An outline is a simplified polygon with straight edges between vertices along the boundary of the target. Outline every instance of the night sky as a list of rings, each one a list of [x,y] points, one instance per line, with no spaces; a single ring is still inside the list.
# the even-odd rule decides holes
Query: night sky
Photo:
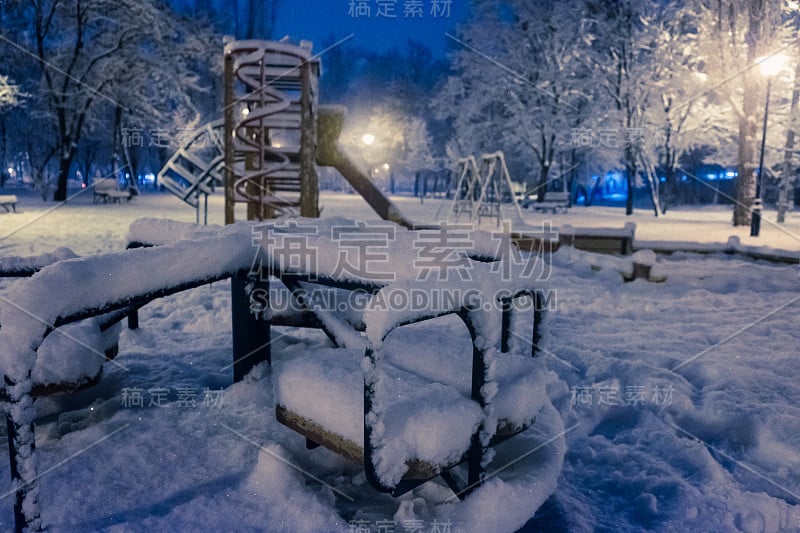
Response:
[[[315,51],[321,51],[325,42],[342,39],[353,33],[350,44],[374,51],[384,51],[395,47],[403,49],[409,38],[429,46],[435,56],[443,57],[453,42],[445,36],[445,32],[452,33],[458,23],[464,21],[468,13],[468,0],[453,0],[449,5],[449,16],[441,11],[447,9],[447,2],[440,0],[372,0],[366,1],[336,0],[288,0],[280,3],[274,36],[278,38],[288,34],[293,40],[307,39],[313,42]],[[395,18],[390,18],[379,12],[381,5],[394,6]],[[423,16],[405,17],[405,9],[418,6],[416,13]],[[438,16],[434,17],[430,12],[436,4],[439,10]],[[361,5],[361,14],[350,9],[357,9]],[[363,5],[369,8],[368,16]]]

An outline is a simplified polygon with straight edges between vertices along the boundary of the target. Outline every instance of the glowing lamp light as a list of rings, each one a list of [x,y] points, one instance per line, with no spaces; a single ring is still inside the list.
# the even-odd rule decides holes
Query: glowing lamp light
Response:
[[[245,108],[242,109],[242,115],[246,117],[247,116],[249,115],[249,109],[245,107]]]
[[[788,57],[780,54],[765,56],[757,59],[756,62],[761,72],[764,76],[771,77],[781,72],[788,62]]]
[[[383,169],[387,171],[388,171],[390,167],[388,163],[384,163],[383,165]]]
[[[371,145],[374,144],[375,140],[375,136],[371,134],[364,134],[362,138],[362,142],[367,145]]]

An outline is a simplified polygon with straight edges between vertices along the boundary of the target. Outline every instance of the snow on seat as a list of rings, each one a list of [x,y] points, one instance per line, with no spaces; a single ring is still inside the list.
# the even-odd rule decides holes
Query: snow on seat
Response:
[[[98,318],[93,318],[79,323],[67,324],[55,329],[53,334],[44,339],[39,349],[37,358],[31,372],[32,388],[32,395],[36,397],[66,391],[73,391],[96,383],[101,376],[103,363],[117,355],[120,325]],[[36,256],[0,258],[0,277],[21,278],[32,276],[44,268],[57,262],[77,258],[76,254],[69,249],[61,247],[49,253]],[[17,305],[11,301],[2,302],[13,310]],[[7,397],[6,390],[0,390],[0,397]],[[16,311],[24,313],[23,309],[17,307]]]
[[[470,372],[452,371],[465,365],[455,362],[456,349],[445,353],[438,351],[405,349],[387,355],[386,378],[381,396],[387,400],[387,410],[384,414],[386,454],[410,467],[405,477],[411,479],[426,479],[438,473],[443,465],[451,465],[459,461],[469,447],[470,439],[482,417],[480,406],[470,399]],[[363,465],[363,374],[361,368],[363,353],[356,350],[328,349],[298,356],[288,361],[274,364],[273,377],[279,416],[291,426],[304,425],[316,436],[322,430],[331,440],[325,444],[354,462]],[[546,385],[552,378],[551,373],[544,371],[540,360],[516,354],[502,354],[497,359],[498,393],[494,400],[498,423],[497,435],[509,435],[530,426],[543,406],[547,403]]]
[[[428,382],[435,381],[454,388],[467,399],[471,395],[471,374],[464,366],[464,356],[472,351],[467,332],[459,333],[464,327],[454,316],[437,318],[436,324],[413,324],[394,330],[384,343],[385,361],[395,367],[411,373]],[[531,425],[540,409],[548,400],[546,393],[546,384],[555,379],[555,375],[545,369],[543,361],[539,358],[532,358],[529,354],[503,353],[495,357],[495,379],[498,386],[493,402],[498,422],[497,435],[509,434]],[[408,349],[409,346],[424,346],[425,350]]]
[[[481,408],[452,387],[440,383],[428,382],[406,371],[387,365],[385,369],[385,379],[380,394],[387,405],[383,417],[387,454],[400,463],[406,463],[409,467],[408,477],[425,479],[437,474],[440,465],[451,465],[458,462],[469,447],[471,435],[475,432],[482,416]],[[297,357],[282,363],[275,363],[273,377],[280,416],[298,422],[300,418],[317,426],[337,441],[323,444],[333,444],[350,459],[363,465],[364,430],[364,412],[363,408],[364,386],[361,365],[364,356],[362,351],[342,349],[327,349]]]
[[[44,340],[38,351],[38,356],[30,376],[34,384],[34,394],[76,389],[95,382],[99,379],[104,363],[115,355],[122,324],[116,323],[105,330],[101,320],[91,319],[79,323],[62,326]]]
[[[375,467],[387,487],[395,487],[400,480],[427,480],[464,460],[482,423],[493,425],[485,433],[503,440],[532,425],[542,407],[548,403],[546,387],[554,376],[542,367],[542,361],[526,354],[498,353],[492,357],[489,390],[482,389],[482,397],[492,395],[490,416],[475,398],[473,364],[473,342],[466,327],[453,314],[395,328],[380,345],[382,368],[371,404],[380,406],[380,416],[368,424],[380,427],[380,449],[375,456]],[[356,349],[326,349],[298,355],[274,366],[277,419],[313,442],[327,447],[356,463],[364,463],[365,406],[364,381],[371,365],[363,351]]]

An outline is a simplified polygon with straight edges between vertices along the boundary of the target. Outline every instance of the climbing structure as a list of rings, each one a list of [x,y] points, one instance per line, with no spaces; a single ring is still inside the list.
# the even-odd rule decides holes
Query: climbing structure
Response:
[[[160,184],[196,209],[199,224],[202,195],[207,219],[207,198],[218,184],[225,187],[225,223],[236,222],[236,204],[246,204],[248,220],[262,220],[290,213],[310,217],[319,216],[317,165],[334,167],[382,218],[409,228],[421,228],[402,215],[398,209],[370,179],[369,172],[338,148],[338,139],[345,122],[346,109],[341,106],[317,106],[320,65],[307,44],[295,45],[279,42],[249,40],[230,42],[225,49],[225,93],[224,118],[207,124],[188,137],[159,173]]]
[[[197,210],[197,223],[200,219],[200,199],[202,195],[207,220],[207,199],[216,186],[222,186],[223,182],[224,145],[223,140],[223,120],[220,119],[206,124],[195,131],[185,139],[183,144],[170,158],[158,174],[158,183]]]
[[[312,218],[318,215],[318,193],[316,164],[317,110],[319,62],[312,57],[310,44],[303,43],[299,46],[281,42],[247,40],[230,42],[225,48],[224,153],[224,169],[226,206],[225,223],[234,223],[236,216],[236,204],[247,204],[247,220],[262,220],[288,213],[298,213]]]

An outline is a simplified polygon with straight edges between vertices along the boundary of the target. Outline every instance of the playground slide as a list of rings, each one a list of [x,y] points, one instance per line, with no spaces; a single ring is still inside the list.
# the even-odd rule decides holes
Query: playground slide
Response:
[[[411,221],[404,217],[397,207],[380,189],[376,187],[363,170],[338,149],[335,164],[332,165],[353,187],[366,201],[370,206],[382,219],[394,222],[409,229],[413,229],[414,225]]]
[[[400,212],[399,208],[378,188],[374,185],[366,172],[340,149],[337,142],[344,123],[345,111],[343,106],[319,106],[319,150],[317,158],[318,166],[332,166],[344,177],[382,219],[394,222],[410,229],[422,229],[422,226],[416,226]],[[213,160],[201,160],[199,155],[191,150],[193,142],[199,146],[208,146],[200,141],[217,139],[222,132],[223,120],[217,120],[198,129],[188,142],[177,151],[159,173],[159,182],[170,191],[192,206],[199,209],[198,191],[207,195],[204,185],[210,186],[211,181],[222,182],[222,177],[217,171],[222,155],[222,147],[217,141],[210,146],[216,149]],[[207,153],[203,151],[202,156],[208,157]]]
[[[338,140],[344,125],[346,111],[346,107],[335,105],[324,105],[319,107],[318,116],[318,141],[317,164],[321,166],[329,166],[335,168],[353,187],[366,201],[371,208],[383,219],[394,222],[410,229],[422,229],[403,216],[397,206],[378,188],[374,185],[365,171],[348,157],[339,147]]]

